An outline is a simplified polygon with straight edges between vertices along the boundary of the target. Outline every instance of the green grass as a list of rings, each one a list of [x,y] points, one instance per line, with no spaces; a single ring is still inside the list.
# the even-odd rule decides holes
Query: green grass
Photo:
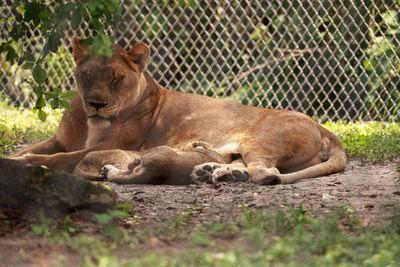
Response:
[[[247,209],[244,205],[240,216],[234,221],[221,222],[213,221],[202,223],[191,221],[184,225],[180,224],[178,228],[180,235],[176,236],[167,243],[159,242],[158,247],[152,246],[153,240],[159,240],[160,234],[157,229],[148,228],[140,229],[120,227],[121,234],[117,240],[106,236],[90,235],[80,232],[74,234],[66,233],[64,222],[60,222],[61,227],[53,226],[52,235],[45,240],[51,244],[66,247],[79,256],[82,266],[110,266],[398,266],[400,259],[400,214],[393,216],[385,225],[372,227],[362,227],[352,208],[344,205],[339,206],[334,210],[322,217],[314,217],[300,205],[296,207],[290,204],[286,203],[285,207],[273,212],[268,212],[262,209]],[[169,228],[171,223],[166,223],[164,227]],[[169,236],[167,232],[164,236],[167,240]],[[119,227],[116,222],[114,227]]]
[[[47,118],[46,122],[41,122],[33,111],[28,109],[20,109],[9,107],[4,103],[0,103],[0,156],[4,156],[8,155],[23,145],[32,144],[36,143],[51,136],[55,131],[61,116],[61,111],[57,110],[48,110],[49,117]]]
[[[387,161],[398,161],[400,158],[400,123],[393,123],[373,122],[369,123],[357,122],[353,123],[343,122],[337,122],[331,123],[327,122],[324,127],[336,134],[342,143],[349,158],[359,158],[363,162],[375,162],[375,163]]]

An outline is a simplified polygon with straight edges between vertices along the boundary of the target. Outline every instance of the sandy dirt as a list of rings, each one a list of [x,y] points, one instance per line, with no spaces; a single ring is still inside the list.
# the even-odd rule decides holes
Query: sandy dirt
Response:
[[[222,222],[235,217],[242,210],[241,203],[250,208],[272,208],[284,205],[284,201],[295,204],[303,203],[304,209],[316,215],[322,215],[340,204],[348,204],[353,207],[364,225],[379,223],[386,217],[391,214],[393,205],[400,202],[400,186],[394,183],[397,176],[396,165],[392,164],[363,166],[357,161],[351,161],[346,168],[345,172],[328,176],[304,180],[291,185],[260,186],[248,183],[229,183],[181,186],[153,185],[119,185],[107,183],[118,193],[118,203],[131,202],[136,204],[135,214],[142,215],[144,224],[158,224],[171,218],[176,214],[184,212],[189,208],[193,209],[193,216],[201,221],[206,221],[212,218]]]
[[[161,226],[178,214],[186,214],[190,208],[192,215],[192,221],[201,222],[213,220],[221,221],[234,220],[242,210],[242,203],[250,209],[261,208],[273,210],[284,205],[285,200],[296,205],[302,203],[305,210],[316,216],[321,216],[341,204],[349,204],[354,210],[360,219],[363,225],[374,225],[382,223],[393,214],[393,207],[400,205],[400,185],[394,183],[398,175],[395,164],[373,165],[363,165],[359,162],[354,160],[349,162],[345,172],[328,176],[304,180],[292,185],[261,186],[247,183],[228,183],[181,186],[153,185],[120,185],[107,183],[118,193],[118,203],[131,202],[136,206],[132,213],[137,220],[131,219],[135,228],[144,228]],[[27,236],[28,226],[27,230],[19,229],[13,232],[4,234],[0,238],[0,266],[8,266],[15,263],[22,266],[53,266],[57,261],[75,262],[80,261],[71,251],[64,247],[56,247],[44,244],[39,238]],[[92,234],[96,232],[96,225],[85,220],[85,215],[79,221]],[[129,223],[130,218],[123,223]]]

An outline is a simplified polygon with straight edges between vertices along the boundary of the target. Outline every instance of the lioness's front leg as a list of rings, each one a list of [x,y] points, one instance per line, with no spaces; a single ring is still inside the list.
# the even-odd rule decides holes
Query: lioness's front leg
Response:
[[[63,171],[72,172],[77,164],[90,152],[93,151],[106,149],[109,147],[105,144],[99,144],[99,145],[89,148],[71,152],[62,152],[49,155],[43,154],[32,154],[28,153],[17,158],[16,159],[21,161],[29,165],[40,166],[44,166],[51,169],[61,170]]]
[[[26,154],[46,154],[46,155],[55,153],[65,151],[62,145],[58,142],[57,141],[54,136],[50,138],[40,142],[39,143],[27,148],[20,151],[15,154],[8,157],[9,158],[18,160],[22,156]]]

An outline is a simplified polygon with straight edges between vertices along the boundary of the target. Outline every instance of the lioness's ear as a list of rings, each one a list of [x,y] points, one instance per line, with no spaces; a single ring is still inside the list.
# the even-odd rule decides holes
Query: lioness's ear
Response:
[[[139,72],[142,72],[145,67],[145,66],[150,55],[150,49],[146,44],[142,43],[136,43],[133,47],[128,53],[128,54],[130,58],[129,60],[135,64],[136,64]]]
[[[86,46],[80,38],[76,37],[74,37],[72,42],[73,54],[73,55],[76,65],[78,65],[89,55],[88,46]]]

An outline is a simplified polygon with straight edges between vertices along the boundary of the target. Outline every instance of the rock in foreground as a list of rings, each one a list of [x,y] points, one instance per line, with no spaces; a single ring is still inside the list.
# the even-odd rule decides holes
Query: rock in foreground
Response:
[[[63,213],[67,213],[79,209],[89,209],[98,212],[102,212],[112,208],[115,204],[115,198],[112,189],[102,184],[97,184],[68,173],[37,167],[26,166],[22,163],[14,160],[6,159],[0,159],[0,211],[16,213],[21,214],[41,209],[58,211]]]

